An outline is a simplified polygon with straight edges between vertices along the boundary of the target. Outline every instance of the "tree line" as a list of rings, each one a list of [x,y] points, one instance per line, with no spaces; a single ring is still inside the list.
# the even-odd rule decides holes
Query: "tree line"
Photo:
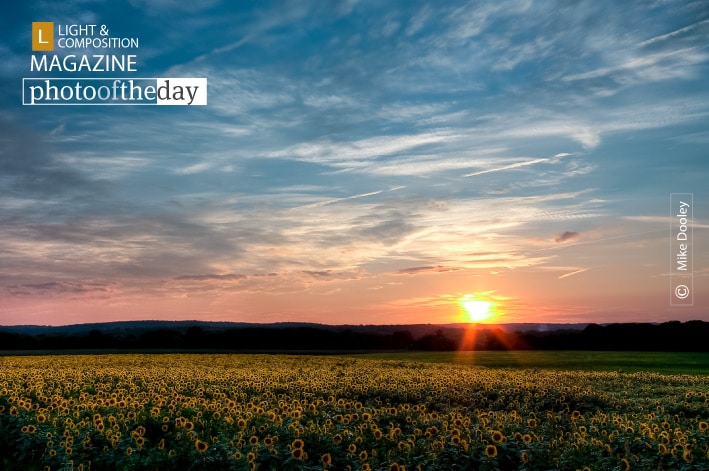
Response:
[[[467,350],[609,350],[632,351],[709,351],[709,323],[702,321],[673,321],[659,324],[643,323],[591,324],[580,330],[565,330],[513,332],[497,327],[474,326],[438,328],[432,327],[431,332],[416,337],[408,330],[381,332],[374,326],[361,330],[350,328],[338,329],[331,326],[246,326],[237,328],[213,329],[196,326],[185,328],[148,328],[129,333],[97,328],[84,332],[68,332],[64,331],[36,333],[0,330],[0,350],[149,350],[153,349],[174,350],[285,351],[440,351]]]

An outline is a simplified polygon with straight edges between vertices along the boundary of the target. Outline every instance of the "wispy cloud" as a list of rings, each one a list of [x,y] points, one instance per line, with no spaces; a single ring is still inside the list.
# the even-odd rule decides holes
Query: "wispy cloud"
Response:
[[[515,169],[528,166],[534,165],[540,163],[545,163],[551,160],[547,158],[540,158],[511,164],[500,167],[488,169],[470,173],[463,175],[464,177],[468,177],[477,176],[489,173],[502,171]]]
[[[10,285],[5,287],[5,290],[8,295],[16,297],[66,297],[70,299],[101,298],[106,298],[120,293],[120,285],[116,282],[110,282],[91,280],[68,280],[66,281],[53,281],[42,283],[34,283]]]
[[[621,85],[628,85],[629,83],[644,82],[651,80],[666,80],[689,77],[695,74],[694,66],[706,62],[709,54],[696,47],[688,47],[683,49],[659,52],[636,57],[630,58],[619,64],[565,77],[561,80],[568,81],[588,80],[611,77]]]
[[[306,208],[314,208],[323,206],[343,201],[351,200],[355,199],[364,198],[381,194],[385,190],[376,191],[349,196],[340,198],[336,198],[318,202],[309,204],[304,206]]]
[[[661,35],[656,36],[638,43],[637,47],[643,47],[651,45],[660,42],[664,42],[668,40],[692,31],[698,28],[705,27],[709,24],[709,19],[705,19],[689,25]]]
[[[590,270],[590,268],[582,268],[577,270],[576,270],[559,276],[558,279],[564,279]]]
[[[457,267],[433,266],[423,266],[419,267],[414,267],[402,269],[395,272],[398,274],[412,275],[410,274],[433,273],[445,273],[453,271],[458,271],[462,269]]]
[[[231,273],[227,274],[213,274],[191,275],[182,275],[175,278],[174,279],[179,281],[186,280],[203,281],[207,280],[230,281],[236,281],[245,279],[248,276],[241,274],[236,274]]]

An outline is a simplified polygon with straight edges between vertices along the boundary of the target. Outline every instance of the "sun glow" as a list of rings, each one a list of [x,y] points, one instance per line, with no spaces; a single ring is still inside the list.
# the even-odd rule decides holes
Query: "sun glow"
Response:
[[[467,313],[470,322],[480,322],[488,320],[495,315],[494,309],[495,303],[481,299],[474,295],[466,294],[458,300],[460,304]]]

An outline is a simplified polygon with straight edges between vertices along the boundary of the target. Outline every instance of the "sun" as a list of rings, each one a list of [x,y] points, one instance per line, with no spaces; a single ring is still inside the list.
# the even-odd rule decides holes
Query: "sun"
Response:
[[[494,309],[495,303],[481,299],[474,295],[466,294],[458,300],[460,304],[468,314],[469,320],[471,322],[481,322],[489,319],[495,315]]]

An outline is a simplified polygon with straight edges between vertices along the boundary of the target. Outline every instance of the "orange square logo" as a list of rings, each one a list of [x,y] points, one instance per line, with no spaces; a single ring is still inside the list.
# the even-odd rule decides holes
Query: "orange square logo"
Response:
[[[32,51],[54,51],[54,22],[32,22]]]

